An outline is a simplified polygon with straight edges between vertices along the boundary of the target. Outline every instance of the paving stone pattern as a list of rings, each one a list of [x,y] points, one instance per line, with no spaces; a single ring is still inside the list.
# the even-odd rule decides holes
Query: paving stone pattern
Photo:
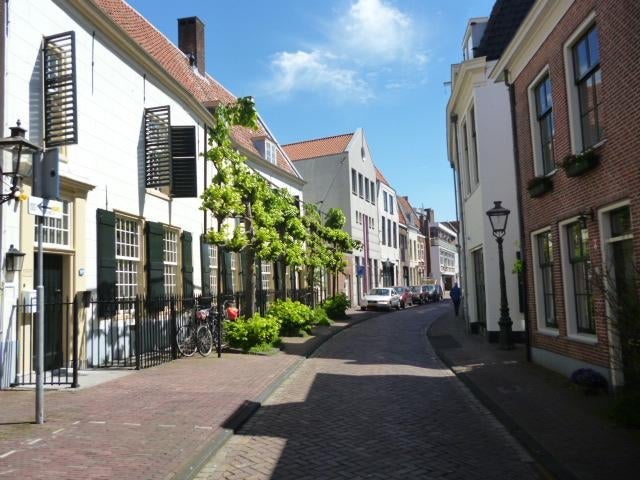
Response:
[[[430,305],[379,316],[353,326],[333,337],[299,367],[210,461],[198,474],[197,479],[296,479],[463,479],[517,479],[539,478],[538,470],[531,458],[495,419],[438,359],[426,340],[428,325],[450,305]]]

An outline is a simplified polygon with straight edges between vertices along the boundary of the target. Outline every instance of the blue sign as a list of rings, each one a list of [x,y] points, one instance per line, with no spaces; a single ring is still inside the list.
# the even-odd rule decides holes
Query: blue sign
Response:
[[[356,271],[357,276],[359,276],[361,277],[365,275],[365,265],[358,265]]]

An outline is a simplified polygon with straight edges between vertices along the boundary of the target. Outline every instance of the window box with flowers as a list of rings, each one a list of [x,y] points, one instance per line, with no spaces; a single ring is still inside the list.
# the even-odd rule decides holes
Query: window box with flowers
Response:
[[[527,189],[529,193],[532,198],[540,197],[547,192],[553,190],[553,183],[551,177],[547,176],[539,176],[533,178],[528,182]]]
[[[589,149],[581,153],[567,156],[562,162],[561,165],[568,177],[577,177],[595,168],[599,162],[599,157],[593,149]]]

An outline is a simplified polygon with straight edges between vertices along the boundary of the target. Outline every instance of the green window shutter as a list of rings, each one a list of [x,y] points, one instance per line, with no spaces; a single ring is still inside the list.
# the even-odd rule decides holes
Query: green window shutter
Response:
[[[116,283],[117,282],[116,269],[115,234],[115,213],[99,209],[96,211],[97,221],[97,293],[99,300],[111,300],[116,298]]]
[[[192,237],[191,233],[186,231],[181,234],[182,260],[182,272],[183,294],[184,298],[189,298],[193,296],[193,270]]]
[[[210,264],[209,244],[205,240],[205,236],[201,234],[200,239],[201,276],[202,292],[202,296],[208,296],[213,295],[216,293],[211,291],[210,275],[211,271]]]
[[[75,33],[72,31],[44,37],[43,54],[44,131],[44,139],[47,147],[51,147],[74,144],[78,144],[78,120],[76,71]]]
[[[163,260],[164,256],[163,252],[164,228],[161,223],[153,222],[146,222],[146,229],[147,265],[148,292],[148,299],[158,298],[164,296],[164,264]]]
[[[171,196],[178,198],[192,198],[197,197],[197,185],[195,127],[193,126],[171,126],[171,152],[172,156],[171,165]]]
[[[232,284],[232,277],[233,273],[231,267],[231,258],[232,252],[226,251],[226,249],[223,253],[223,271],[224,287],[223,291],[225,295],[233,294]]]
[[[170,109],[169,105],[159,107],[145,109],[144,113],[145,135],[145,187],[150,188],[165,186],[169,186],[171,182],[171,142]]]

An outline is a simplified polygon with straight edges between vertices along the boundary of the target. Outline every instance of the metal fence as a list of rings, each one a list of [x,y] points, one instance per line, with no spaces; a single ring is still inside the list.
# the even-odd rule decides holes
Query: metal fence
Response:
[[[44,384],[78,386],[78,368],[147,368],[174,360],[179,355],[176,343],[176,333],[181,326],[192,322],[196,309],[209,307],[217,302],[216,296],[202,296],[186,298],[172,297],[153,298],[137,297],[130,299],[98,300],[92,297],[90,292],[81,292],[73,299],[59,299],[44,305],[45,326],[44,331]],[[17,303],[15,317],[17,337],[16,372],[13,385],[30,385],[36,383],[35,364],[37,305],[34,299],[34,303]],[[286,291],[286,297],[312,306],[320,304],[326,297],[326,292],[318,289],[298,289]],[[285,297],[284,292],[273,290],[257,290],[256,295],[255,311],[264,315],[272,302]],[[225,295],[223,300],[234,299],[239,306],[245,305],[245,295],[242,291],[231,295]]]

